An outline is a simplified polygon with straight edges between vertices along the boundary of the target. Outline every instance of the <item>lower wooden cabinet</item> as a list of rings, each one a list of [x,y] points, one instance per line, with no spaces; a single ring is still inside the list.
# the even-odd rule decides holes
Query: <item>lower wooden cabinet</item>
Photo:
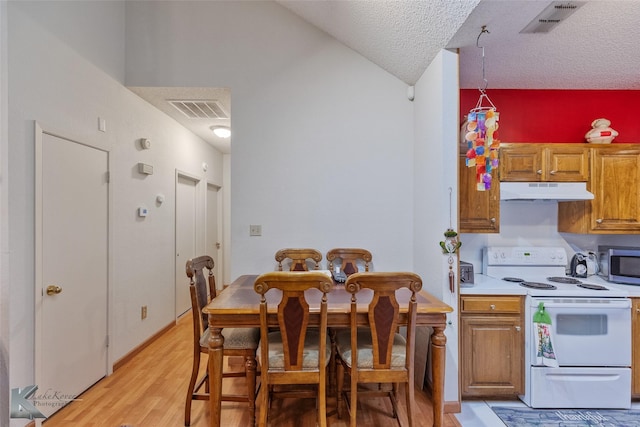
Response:
[[[462,384],[461,389],[462,397],[487,397],[514,396],[524,393],[524,296],[495,296],[461,295],[461,351],[460,358]]]
[[[636,398],[640,397],[640,298],[631,298],[632,302],[632,397]]]

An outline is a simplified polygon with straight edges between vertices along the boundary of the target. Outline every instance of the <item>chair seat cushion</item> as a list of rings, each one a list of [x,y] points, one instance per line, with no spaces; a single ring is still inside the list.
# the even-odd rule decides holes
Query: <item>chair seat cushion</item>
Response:
[[[221,330],[224,338],[224,349],[256,349],[258,346],[260,338],[260,328],[225,328]],[[208,327],[200,338],[200,345],[207,348],[209,344],[210,332]]]
[[[371,336],[371,332],[365,328],[358,328],[357,335],[358,359],[358,367],[365,369],[373,369],[373,346]],[[352,366],[351,333],[349,329],[338,330],[335,338],[338,356],[350,367]],[[403,369],[406,365],[406,339],[401,335],[396,333],[394,337],[392,352],[391,369]]]
[[[303,352],[303,370],[317,370],[319,361],[319,331],[311,329],[307,331],[305,343],[305,348]],[[268,334],[269,348],[269,370],[284,370],[284,354],[282,341],[282,337],[280,331],[273,331]],[[331,353],[331,345],[329,337],[327,336],[325,361],[325,365],[328,365]],[[257,351],[258,359],[260,359],[261,351],[260,346]]]

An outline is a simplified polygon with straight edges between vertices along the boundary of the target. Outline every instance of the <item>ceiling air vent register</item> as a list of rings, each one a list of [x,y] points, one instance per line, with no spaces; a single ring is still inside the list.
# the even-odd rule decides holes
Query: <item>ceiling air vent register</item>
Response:
[[[550,31],[560,23],[565,20],[586,2],[583,1],[553,1],[519,33],[546,33]]]
[[[214,100],[170,100],[169,103],[190,119],[228,119],[229,115],[224,110],[218,101]]]

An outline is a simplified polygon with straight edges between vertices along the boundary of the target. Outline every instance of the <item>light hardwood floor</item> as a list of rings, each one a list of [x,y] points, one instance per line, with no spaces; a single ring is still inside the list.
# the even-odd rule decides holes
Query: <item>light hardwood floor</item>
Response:
[[[111,375],[101,380],[79,397],[79,401],[72,402],[44,422],[45,427],[79,426],[146,427],[183,426],[186,390],[191,368],[192,346],[191,313],[178,320],[176,326],[170,329]],[[271,425],[279,427],[315,426],[315,408],[313,399],[287,399],[275,401],[270,412]],[[372,399],[358,404],[358,425],[381,426],[397,425],[389,415],[390,404],[387,399]],[[250,426],[246,404],[223,402],[222,426]],[[416,389],[416,426],[432,426],[432,407],[428,394]],[[208,402],[194,401],[192,407],[191,425],[195,427],[207,427],[209,417]],[[348,427],[348,414],[339,419],[335,413],[328,417],[329,426]],[[225,380],[224,391],[243,387],[243,379]],[[454,416],[450,414],[445,417],[445,427],[461,427]],[[334,411],[336,400],[328,397],[328,411]],[[399,397],[399,402],[404,402],[404,392]],[[406,421],[406,414],[402,413],[401,417]],[[242,369],[235,365],[230,368]]]

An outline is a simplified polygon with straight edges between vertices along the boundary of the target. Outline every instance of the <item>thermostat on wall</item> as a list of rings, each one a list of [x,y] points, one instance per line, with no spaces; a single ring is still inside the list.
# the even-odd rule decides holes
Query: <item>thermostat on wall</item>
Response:
[[[153,166],[151,165],[146,164],[142,163],[138,163],[138,169],[139,173],[148,175],[152,175],[153,173]]]

